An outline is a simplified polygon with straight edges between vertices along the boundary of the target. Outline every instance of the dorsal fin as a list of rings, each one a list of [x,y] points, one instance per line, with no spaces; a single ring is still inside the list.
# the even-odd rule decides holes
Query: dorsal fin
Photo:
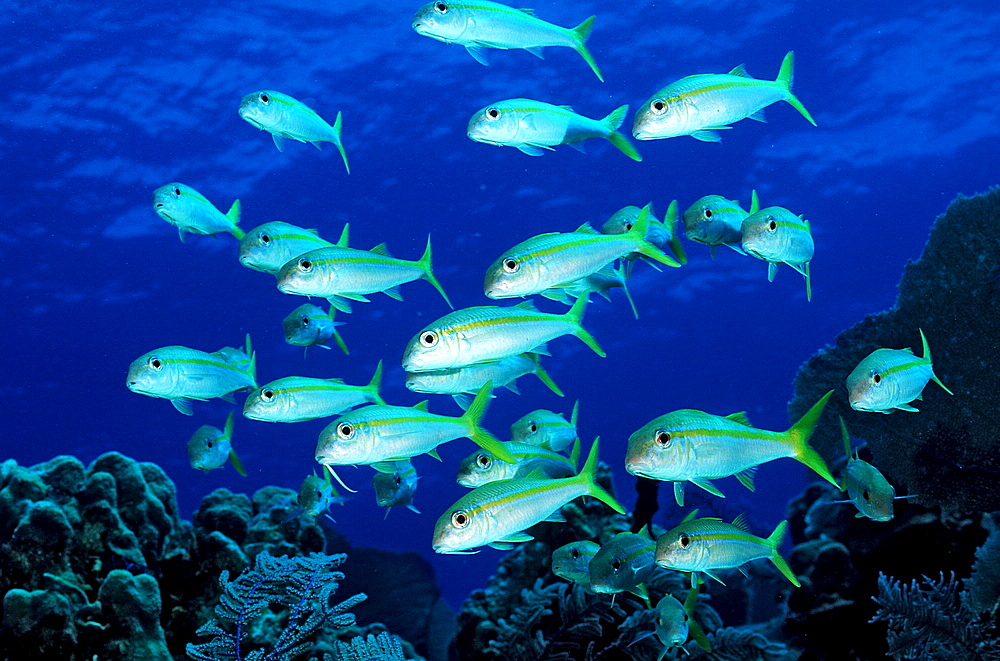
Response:
[[[681,523],[685,523],[695,519],[697,516],[699,509],[694,509],[686,515],[682,520]]]
[[[751,78],[751,76],[747,73],[745,69],[744,64],[740,64],[732,69],[729,73],[729,75]]]
[[[745,412],[741,411],[724,416],[725,418],[734,422],[747,426],[752,426]]]
[[[369,252],[383,256],[391,257],[389,252],[385,243],[383,242],[372,248]]]
[[[741,513],[734,518],[731,524],[744,532],[749,533],[750,532],[748,523],[747,518],[745,513]]]
[[[538,310],[534,303],[530,298],[511,307],[527,310],[536,311]]]
[[[534,16],[536,14],[535,13],[534,9],[530,8],[518,8],[518,10],[530,16]]]
[[[428,412],[428,400],[424,400],[411,407],[424,412]]]
[[[590,234],[601,234],[597,230],[592,227],[588,221],[579,227],[575,230],[573,230],[577,233]]]

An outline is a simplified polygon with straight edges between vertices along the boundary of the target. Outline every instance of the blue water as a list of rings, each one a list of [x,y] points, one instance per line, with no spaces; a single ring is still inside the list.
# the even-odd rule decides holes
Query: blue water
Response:
[[[591,304],[584,322],[609,354],[602,360],[571,336],[554,341],[545,367],[567,395],[560,400],[532,376],[522,379],[520,397],[501,390],[484,425],[503,438],[511,422],[535,407],[567,413],[580,399],[580,435],[587,446],[597,434],[625,508],[634,504],[634,481],[622,465],[627,435],[657,415],[682,407],[724,414],[744,409],[757,427],[784,429],[793,376],[802,362],[862,316],[892,306],[903,265],[918,256],[934,218],[957,193],[975,194],[998,182],[1000,62],[995,56],[1000,24],[994,2],[807,3],[776,0],[605,3],[538,1],[537,16],[564,26],[598,14],[589,46],[605,77],[603,85],[571,49],[549,49],[544,62],[523,51],[493,52],[487,69],[461,48],[418,36],[409,25],[417,3],[356,0],[350,3],[4,3],[0,45],[3,88],[0,269],[4,454],[27,466],[66,452],[88,462],[110,449],[162,465],[176,483],[182,512],[189,517],[203,496],[218,486],[249,493],[268,483],[294,488],[312,470],[315,439],[324,421],[279,426],[237,418],[234,443],[250,475],[242,479],[229,467],[206,474],[190,469],[183,445],[202,423],[221,426],[231,406],[218,400],[195,404],[195,417],[181,416],[167,401],[133,394],[123,384],[130,361],[157,346],[179,344],[210,351],[253,337],[261,383],[294,373],[367,383],[379,359],[385,360],[384,398],[406,406],[424,398],[406,390],[399,358],[409,337],[449,309],[426,281],[405,285],[403,303],[378,294],[339,319],[351,353],[293,348],[284,342],[279,321],[303,300],[278,293],[270,276],[240,267],[232,236],[179,238],[151,209],[152,189],[171,181],[187,182],[225,210],[234,198],[242,200],[244,230],[274,219],[316,228],[330,240],[350,221],[352,246],[366,248],[385,241],[395,256],[416,259],[431,234],[437,275],[457,307],[490,304],[481,287],[484,270],[506,248],[535,234],[600,224],[622,205],[652,202],[659,215],[675,197],[683,209],[706,193],[748,201],[754,188],[765,205],[782,205],[810,219],[816,243],[812,302],[806,302],[802,277],[784,266],[769,285],[764,263],[722,248],[712,261],[705,247],[687,242],[688,265],[660,273],[639,264],[630,286],[641,316],[635,321],[620,291]],[[645,160],[634,163],[604,141],[590,141],[585,155],[564,146],[539,158],[470,141],[464,134],[469,115],[495,100],[521,96],[571,106],[584,115],[600,118],[624,102],[634,109],[663,85],[691,73],[723,73],[743,62],[754,77],[773,78],[786,51],[796,51],[795,92],[820,125],[814,128],[786,103],[768,108],[769,124],[741,121],[715,145],[684,137],[636,144]],[[455,464],[475,447],[461,439],[441,448],[442,462],[418,456],[420,516],[400,508],[383,520],[365,467],[339,471],[360,492],[333,514],[354,545],[418,551],[433,562],[447,599],[456,607],[470,590],[483,586],[503,553],[488,548],[475,556],[435,556],[429,547],[433,522],[466,491],[454,483]],[[343,111],[343,138],[353,173],[347,176],[337,151],[291,142],[283,153],[235,113],[242,95],[272,88],[304,100],[330,120]],[[794,461],[784,460],[761,467],[755,495],[725,479],[726,511],[748,510],[756,532],[769,532],[808,477]],[[669,526],[682,515],[664,488],[657,523]],[[433,396],[432,411],[458,414],[449,397]]]

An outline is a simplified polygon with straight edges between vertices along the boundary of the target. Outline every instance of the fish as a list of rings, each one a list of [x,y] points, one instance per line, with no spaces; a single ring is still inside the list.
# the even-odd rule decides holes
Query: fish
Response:
[[[322,479],[312,473],[303,480],[298,493],[297,502],[303,513],[310,517],[315,518],[325,514],[328,519],[335,521],[329,513],[329,508],[335,504],[343,505],[346,499],[338,494],[328,475],[324,475]]]
[[[577,440],[569,457],[534,445],[507,441],[504,445],[516,459],[512,462],[503,461],[489,452],[481,451],[471,454],[460,462],[456,480],[462,487],[475,488],[494,481],[524,477],[539,471],[547,477],[556,478],[575,476],[580,452],[579,440]]]
[[[650,209],[648,205],[640,213],[633,227],[626,234],[609,235],[599,233],[586,223],[573,232],[540,234],[516,245],[497,258],[487,270],[484,283],[484,292],[488,298],[497,299],[530,296],[552,288],[571,284],[601,270],[616,260],[636,252],[669,266],[680,267],[679,263],[645,238],[650,220]]]
[[[492,384],[487,383],[480,390],[467,411],[460,417],[433,414],[428,411],[426,400],[412,407],[384,405],[373,405],[352,411],[335,420],[320,432],[315,451],[316,461],[328,469],[344,488],[350,490],[333,471],[334,465],[375,465],[376,469],[389,467],[386,463],[426,453],[440,460],[436,449],[440,444],[459,438],[468,438],[484,449],[507,461],[514,461],[514,456],[498,439],[478,425],[486,411]]]
[[[523,531],[542,521],[561,522],[565,520],[559,511],[562,507],[580,496],[588,495],[598,499],[617,512],[624,515],[624,508],[602,487],[596,483],[599,439],[595,439],[583,468],[577,476],[557,479],[539,476],[502,480],[478,487],[461,498],[441,515],[434,528],[432,547],[437,554],[467,554],[479,552],[470,550],[482,546],[509,551],[515,543],[529,541],[534,538]]]
[[[677,201],[673,200],[668,206],[668,210],[663,221],[659,221],[653,214],[652,207],[649,207],[649,223],[645,237],[651,243],[662,250],[668,244],[678,264],[687,264],[686,253],[676,231],[678,220],[678,212]],[[629,205],[618,210],[603,224],[600,231],[604,234],[615,235],[624,234],[632,230],[637,221],[642,209],[633,205]],[[643,257],[642,253],[632,252],[624,258],[630,262],[634,261]]]
[[[624,267],[617,267],[607,266],[599,271],[568,284],[546,289],[538,294],[543,297],[569,305],[576,299],[587,296],[591,293],[596,293],[609,301],[611,300],[609,293],[610,289],[621,288],[625,294],[635,318],[638,319],[638,314],[634,301],[628,288]]]
[[[485,0],[461,0],[456,3],[439,1],[425,4],[415,14],[411,25],[417,33],[443,42],[463,45],[476,61],[488,66],[487,48],[503,50],[524,49],[543,60],[543,47],[568,47],[576,50],[603,83],[603,77],[585,43],[590,35],[595,17],[590,17],[574,28],[563,28],[535,17],[532,9],[520,9]]]
[[[448,314],[429,324],[408,342],[402,361],[403,369],[409,373],[448,369],[492,361],[533,351],[562,335],[574,335],[601,357],[607,356],[596,340],[581,324],[588,298],[584,297],[577,300],[567,313],[562,315],[540,312],[529,299],[512,307],[480,306],[461,309]]]
[[[754,79],[748,75],[742,63],[727,74],[701,74],[688,76],[666,86],[653,95],[637,113],[633,125],[633,136],[639,140],[650,140],[689,135],[699,141],[720,142],[719,130],[732,128],[729,124],[748,118],[762,122],[766,121],[762,109],[778,101],[785,101],[794,107],[815,127],[817,123],[791,91],[793,79],[794,51],[785,55],[776,81]]]
[[[534,374],[558,396],[565,396],[541,365],[538,353],[529,352],[494,361],[449,369],[406,374],[406,387],[414,392],[441,394],[450,394],[459,406],[464,410],[468,408],[472,398],[469,393],[474,393],[489,380],[493,383],[494,388],[504,387],[519,395],[516,379],[528,374]]]
[[[347,156],[341,139],[342,127],[342,113],[338,111],[333,127],[306,104],[288,95],[272,90],[263,90],[245,95],[242,99],[238,111],[240,117],[257,128],[271,133],[273,141],[279,152],[284,151],[284,140],[289,139],[311,143],[318,149],[322,149],[321,142],[332,142],[339,151],[348,174],[350,170]]]
[[[566,544],[553,551],[551,561],[551,570],[553,574],[572,582],[580,584],[585,590],[592,593],[589,586],[590,582],[589,564],[591,560],[601,547],[598,543],[588,540],[581,540]]]
[[[168,346],[145,353],[130,364],[125,385],[134,392],[153,397],[168,399],[178,411],[185,415],[193,415],[192,401],[219,398],[235,403],[232,393],[256,388],[256,362],[248,334],[244,351],[228,347],[210,353],[178,345]]]
[[[411,462],[406,459],[392,462],[393,468],[392,472],[375,472],[372,482],[375,491],[377,504],[382,507],[386,507],[386,518],[393,507],[403,506],[417,514],[421,512],[412,504],[419,478]]]
[[[696,585],[696,572],[702,573],[724,585],[715,571],[721,569],[739,568],[745,575],[743,565],[756,559],[767,558],[796,587],[801,587],[800,582],[778,550],[787,530],[787,521],[781,521],[766,539],[750,534],[745,515],[741,514],[730,523],[725,523],[720,518],[706,517],[686,520],[656,539],[655,561],[659,566],[676,571],[692,572],[692,585]]]
[[[568,423],[562,415],[543,409],[537,409],[526,414],[513,423],[510,428],[511,441],[539,446],[556,452],[560,452],[569,447],[578,439],[577,432],[577,421],[579,401],[576,401],[572,410],[570,419]]]
[[[685,235],[688,240],[710,246],[713,259],[717,246],[724,245],[741,254],[746,254],[741,245],[742,239],[742,224],[745,219],[759,210],[758,196],[754,189],[751,199],[750,212],[744,211],[737,200],[729,200],[719,195],[709,195],[698,199],[683,214],[683,221],[685,229]]]
[[[921,398],[923,390],[931,379],[950,395],[955,394],[943,384],[933,371],[930,349],[922,329],[918,329],[920,333],[923,357],[916,357],[910,348],[900,349],[879,348],[863,359],[847,377],[846,382],[851,407],[855,410],[888,414],[897,409],[910,412],[919,412],[910,403]]]
[[[591,561],[589,567],[590,587],[595,593],[606,594],[629,592],[648,601],[648,593],[643,584],[659,570],[654,558],[657,543],[650,537],[647,525],[638,533],[623,532],[617,534],[599,549]]]
[[[495,102],[475,113],[467,125],[467,136],[474,141],[492,145],[513,147],[530,156],[542,156],[545,150],[553,150],[556,145],[568,145],[582,152],[584,148],[579,144],[584,140],[602,138],[607,140],[634,161],[641,161],[642,157],[619,129],[628,111],[629,105],[622,105],[601,119],[592,119],[577,113],[568,105],[555,105],[531,99],[516,98]]]
[[[894,488],[876,467],[865,461],[860,459],[856,450],[852,452],[850,436],[842,417],[840,423],[847,459],[842,489],[846,491],[849,501],[830,501],[831,503],[844,502],[852,502],[858,510],[856,518],[867,518],[882,522],[892,520],[894,513],[893,501],[896,497]]]
[[[699,590],[696,584],[689,591],[683,604],[675,597],[668,593],[661,598],[654,608],[656,618],[654,631],[638,635],[632,644],[655,635],[664,647],[657,659],[661,661],[671,649],[683,646],[689,636],[705,651],[710,652],[712,648],[703,630],[694,618],[693,614]]]
[[[710,480],[734,475],[749,490],[754,491],[753,477],[758,465],[777,459],[788,457],[798,460],[835,486],[839,487],[820,455],[807,444],[831,394],[832,389],[784,433],[753,428],[742,411],[724,417],[697,410],[682,409],[657,417],[629,436],[625,461],[626,469],[631,474],[649,479],[674,482],[674,494],[678,505],[683,505],[683,485],[686,480],[717,496],[725,497]]]
[[[327,313],[315,305],[306,303],[297,307],[283,319],[282,323],[285,340],[288,344],[305,347],[306,352],[310,346],[318,346],[325,349],[330,349],[328,343],[332,338],[346,356],[350,353],[341,335],[336,329],[345,323],[335,321],[336,308],[331,307]]]
[[[772,206],[760,210],[744,219],[741,225],[741,246],[746,253],[768,262],[768,282],[773,281],[779,264],[783,263],[789,265],[805,277],[807,300],[811,300],[811,278],[809,264],[814,254],[814,245],[809,222],[780,206]]]
[[[232,446],[232,436],[234,415],[231,411],[222,430],[210,425],[204,425],[199,427],[188,442],[186,447],[191,467],[205,472],[222,467],[228,459],[240,475],[245,477],[247,474],[240,460]]]
[[[369,302],[367,294],[380,292],[401,301],[400,285],[419,279],[425,279],[435,287],[451,308],[451,302],[432,271],[430,236],[422,257],[415,261],[398,259],[391,256],[383,243],[368,251],[336,246],[320,248],[303,254],[283,265],[277,276],[277,288],[285,294],[326,297],[331,305],[341,312],[350,313],[352,309],[351,301]]]
[[[164,220],[177,227],[180,240],[185,243],[185,232],[203,235],[214,235],[226,231],[241,240],[245,234],[238,226],[240,218],[241,206],[238,199],[233,202],[228,212],[224,214],[211,203],[205,196],[186,184],[174,182],[158,187],[153,194],[154,211]]]
[[[340,239],[334,244],[320,237],[317,230],[302,228],[292,224],[279,221],[271,221],[263,224],[251,230],[240,240],[239,253],[239,261],[245,267],[271,274],[276,276],[285,263],[305,253],[319,248],[337,245],[346,247],[349,234],[349,224],[345,224]]]
[[[368,403],[385,404],[379,393],[382,375],[382,363],[380,360],[368,385],[358,386],[345,384],[342,379],[326,379],[296,376],[284,377],[268,383],[251,393],[244,402],[243,415],[249,419],[268,422],[293,423],[334,416]]]

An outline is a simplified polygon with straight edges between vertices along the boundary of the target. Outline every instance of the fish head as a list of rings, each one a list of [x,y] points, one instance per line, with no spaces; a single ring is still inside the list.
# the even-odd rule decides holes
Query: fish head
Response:
[[[227,461],[230,447],[230,443],[225,437],[223,431],[211,425],[203,425],[193,434],[186,447],[191,467],[203,471],[213,470],[220,467]]]
[[[590,577],[589,570],[589,565],[592,559],[600,548],[597,543],[587,540],[582,540],[569,543],[556,549],[552,554],[551,567],[553,574],[574,582],[589,581]]]
[[[174,225],[187,225],[189,220],[196,212],[200,202],[208,203],[201,194],[185,184],[174,182],[162,186],[156,189],[153,194],[154,211],[167,222]]]
[[[521,126],[521,113],[505,102],[499,102],[480,110],[472,116],[467,127],[467,136],[474,141],[501,146],[517,144]]]
[[[656,627],[656,635],[667,648],[682,646],[686,642],[689,632],[689,616],[680,601],[671,595],[667,594],[657,604],[655,608],[657,616]]]
[[[687,122],[690,107],[688,102],[681,97],[674,94],[665,94],[661,93],[654,96],[643,106],[637,111],[632,130],[634,138],[638,140],[648,140],[681,136],[689,133]]]
[[[373,477],[372,483],[375,491],[377,504],[384,507],[393,507],[407,504],[411,501],[415,490],[415,482],[407,477],[402,470],[398,469],[391,473],[385,473],[377,472]]]
[[[635,223],[641,211],[639,207],[630,205],[622,208],[614,213],[602,226],[600,230],[602,234],[611,235],[616,235],[623,234],[631,230]],[[650,215],[650,221],[657,220]]]
[[[320,432],[315,450],[316,461],[322,465],[349,465],[369,463],[372,454],[371,431],[364,418],[362,409],[347,414],[335,420]]]
[[[862,360],[848,376],[846,380],[850,406],[855,410],[867,412],[882,412],[893,408],[891,400],[893,392],[891,375],[880,367],[880,353],[885,349],[879,349]]]
[[[557,438],[561,439],[566,436],[572,434],[571,443],[576,434],[576,428],[565,420],[563,416],[549,410],[540,409],[529,412],[513,423],[510,428],[511,440],[538,446],[545,446],[557,451],[559,449],[553,446],[552,441]]]
[[[425,4],[415,13],[412,23],[413,29],[420,35],[430,37],[446,43],[464,43],[462,36],[472,23],[472,17],[468,9],[458,6],[454,6],[449,2],[438,1]]]
[[[463,459],[460,464],[457,475],[457,483],[468,488],[475,488],[497,480],[513,478],[516,471],[516,466],[503,461],[484,449]]]
[[[682,426],[678,425],[671,413],[655,419],[635,432],[629,437],[625,461],[626,470],[633,475],[661,481],[684,481],[691,477],[689,469],[693,462],[694,453],[690,439],[684,435]]]
[[[245,400],[243,408],[243,415],[249,419],[261,421],[276,421],[284,419],[289,411],[295,404],[293,395],[272,383],[250,392]]]
[[[487,297],[494,299],[510,298],[527,296],[545,288],[540,286],[544,266],[539,260],[530,258],[520,251],[513,250],[497,259],[487,270],[484,281],[484,292]]]
[[[455,372],[455,370],[436,370],[432,372],[406,372],[405,386],[412,392],[425,393],[450,394],[446,392],[444,376]]]
[[[772,262],[804,263],[810,260],[813,250],[812,237],[802,219],[783,207],[773,206],[767,207],[747,216],[741,223],[742,247],[747,253],[764,260]]]
[[[722,241],[726,230],[726,222],[734,214],[739,216],[736,226],[740,225],[747,214],[740,208],[738,203],[717,195],[710,195],[701,198],[689,207],[682,215],[685,231],[685,235],[689,240],[710,245],[716,245]]]
[[[445,511],[435,524],[432,541],[432,548],[436,553],[447,554],[463,554],[476,547],[488,544],[496,539],[490,532],[494,529],[493,518],[488,510],[472,506],[471,502],[461,498],[457,503]]]
[[[859,459],[850,459],[847,466],[847,476],[848,496],[864,516],[876,521],[889,521],[894,517],[893,502],[895,495],[895,490],[878,469],[869,463]]]
[[[283,102],[287,97],[272,90],[262,90],[243,96],[238,111],[240,117],[258,129],[270,131],[281,123],[287,103]]]
[[[278,237],[280,230],[277,223],[267,223],[247,232],[239,242],[238,258],[241,264],[248,268],[272,274],[276,274],[280,269],[292,256],[281,248],[281,242]]]
[[[595,554],[589,565],[590,588],[597,593],[613,593],[622,592],[635,587],[635,571],[628,560],[626,551],[612,540]]]
[[[462,366],[462,360],[463,348],[469,344],[467,338],[463,333],[453,330],[446,324],[436,323],[421,331],[409,341],[404,351],[402,362],[403,369],[408,372],[418,372],[439,370]]]
[[[328,285],[333,285],[329,281],[335,271],[324,259],[324,248],[307,252],[286,262],[277,273],[277,288],[284,293],[309,296],[318,294],[319,289]]]
[[[706,564],[707,558],[707,544],[699,539],[698,532],[683,524],[658,537],[654,558],[657,564],[665,568],[677,571],[698,571],[703,568],[711,568]]]
[[[311,346],[317,343],[318,336],[322,329],[319,322],[320,318],[314,311],[305,308],[315,308],[321,315],[325,314],[317,306],[306,304],[298,308],[283,319],[282,324],[285,339],[287,343],[296,346]]]
[[[180,392],[183,378],[180,365],[170,360],[171,351],[175,347],[165,347],[147,353],[134,360],[130,365],[127,376],[126,385],[133,392],[155,397],[170,398],[184,395]]]
[[[320,478],[314,474],[310,474],[303,481],[300,487],[297,498],[298,505],[303,508],[306,514],[312,517],[317,517],[328,508],[329,504],[330,490],[329,486]]]

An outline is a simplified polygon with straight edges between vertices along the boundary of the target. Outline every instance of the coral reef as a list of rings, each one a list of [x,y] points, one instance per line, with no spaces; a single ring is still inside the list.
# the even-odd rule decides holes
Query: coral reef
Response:
[[[794,420],[824,392],[835,389],[826,414],[811,441],[827,460],[842,454],[836,416],[842,416],[851,432],[868,441],[876,467],[925,505],[936,505],[959,512],[1000,510],[1000,455],[993,449],[1000,429],[1000,389],[995,386],[996,367],[1000,358],[1000,187],[987,192],[970,198],[959,196],[935,222],[921,258],[907,265],[899,286],[899,296],[892,310],[870,315],[838,336],[834,344],[810,358],[795,378],[795,396],[788,410]],[[919,413],[898,412],[888,415],[853,411],[849,406],[844,378],[869,353],[879,347],[920,349],[919,328],[927,335],[936,374],[955,393],[952,397],[932,384],[918,404]]]

